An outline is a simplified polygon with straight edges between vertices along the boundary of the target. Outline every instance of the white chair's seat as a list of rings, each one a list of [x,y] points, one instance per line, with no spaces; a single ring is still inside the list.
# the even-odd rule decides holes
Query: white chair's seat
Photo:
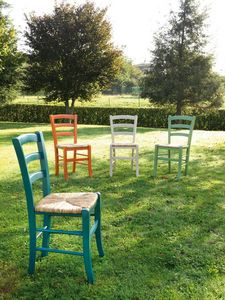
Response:
[[[139,146],[135,143],[111,143],[111,146],[114,147],[129,148],[129,147],[133,148]]]
[[[62,213],[68,213],[75,214],[80,213],[82,212],[82,208],[86,208],[88,209],[92,208],[95,204],[97,200],[98,196],[97,193],[94,193],[90,192],[88,193],[52,193],[43,198],[37,205],[34,210],[37,212]]]

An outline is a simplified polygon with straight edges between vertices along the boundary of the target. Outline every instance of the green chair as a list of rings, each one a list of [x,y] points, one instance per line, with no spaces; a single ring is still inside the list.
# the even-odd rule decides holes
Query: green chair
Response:
[[[21,135],[13,139],[13,143],[17,156],[22,176],[27,203],[30,242],[29,245],[29,266],[28,273],[33,274],[35,270],[36,251],[40,251],[42,257],[47,256],[49,252],[69,254],[83,256],[86,274],[89,283],[93,283],[94,279],[92,267],[91,248],[91,238],[94,233],[95,235],[99,256],[104,256],[101,238],[101,208],[100,193],[51,193],[50,188],[50,182],[47,158],[43,135],[40,131],[34,133]],[[49,248],[50,234],[65,234],[78,236],[82,237],[83,243],[82,242],[83,252]],[[69,230],[53,229],[51,225],[51,218],[60,216],[67,217],[81,217],[82,223],[80,230]],[[42,188],[43,198],[35,205],[33,189],[33,185],[40,178],[42,182]],[[36,215],[43,215],[43,228],[36,228]],[[32,142],[35,148],[34,152],[27,154],[29,148]],[[38,248],[37,239],[42,236],[42,244]],[[33,164],[34,161],[39,161],[37,162]],[[37,237],[35,232],[38,232]]]
[[[168,144],[159,144],[155,145],[154,166],[154,172],[153,176],[156,177],[157,173],[158,161],[160,160],[168,162],[169,174],[171,171],[171,162],[178,162],[178,174],[177,178],[180,179],[182,170],[182,164],[185,164],[185,176],[188,172],[188,166],[190,154],[190,150],[193,130],[195,122],[195,116],[168,116]]]

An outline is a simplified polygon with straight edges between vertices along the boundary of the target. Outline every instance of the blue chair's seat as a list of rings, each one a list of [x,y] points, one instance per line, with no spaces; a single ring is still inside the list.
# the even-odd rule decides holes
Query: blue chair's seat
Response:
[[[36,212],[60,213],[78,214],[82,212],[82,208],[85,208],[89,210],[93,207],[94,207],[97,201],[98,197],[97,193],[93,193],[89,192],[90,193],[52,193],[43,198],[36,206],[35,209]]]

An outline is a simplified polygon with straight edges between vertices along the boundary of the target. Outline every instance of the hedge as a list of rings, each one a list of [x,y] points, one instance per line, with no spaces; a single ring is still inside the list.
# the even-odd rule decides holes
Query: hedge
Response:
[[[169,114],[175,114],[175,112],[170,109],[166,108],[115,108],[89,107],[75,107],[75,112],[78,116],[79,124],[109,125],[109,115],[119,115],[117,114],[133,115],[138,114],[138,127],[163,128],[167,128],[167,118]],[[49,123],[49,114],[58,114],[65,113],[65,106],[39,105],[10,104],[12,105],[5,105],[0,107],[0,121],[20,122],[39,123]],[[193,110],[191,114],[197,116],[195,129],[212,130],[225,130],[225,110],[212,110],[201,113]]]

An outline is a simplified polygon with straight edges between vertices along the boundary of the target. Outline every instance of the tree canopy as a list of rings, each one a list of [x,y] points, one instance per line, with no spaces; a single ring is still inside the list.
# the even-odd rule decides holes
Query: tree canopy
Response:
[[[133,65],[131,61],[125,57],[123,57],[123,58],[120,71],[117,75],[115,79],[111,84],[110,89],[109,89],[104,93],[121,94],[125,93],[130,94],[132,93],[134,89],[139,89],[140,79],[142,78],[143,74],[143,73],[140,68],[136,67],[138,66]]]
[[[27,19],[28,30],[25,33],[26,40],[29,47],[29,66],[27,76],[27,83],[30,90],[36,92],[40,90],[44,91],[47,101],[61,101],[65,103],[67,112],[74,108],[75,99],[88,100],[95,94],[106,87],[115,77],[120,68],[121,60],[121,52],[111,43],[111,25],[106,19],[106,9],[102,9],[96,8],[92,2],[87,2],[80,6],[65,4],[55,5],[53,13],[42,16],[36,16],[32,13]]]
[[[2,104],[13,99],[16,95],[16,91],[17,89],[20,76],[20,66],[22,62],[22,57],[17,50],[17,43],[16,32],[9,19],[7,15],[4,14],[5,9],[9,6],[2,0],[0,0],[0,103]]]
[[[206,104],[210,106],[215,105],[219,105],[222,101],[222,95],[224,91],[221,78],[212,71],[213,61],[213,57],[205,52],[205,47],[207,43],[207,36],[205,32],[207,13],[206,11],[201,11],[196,0],[180,0],[180,6],[178,12],[171,12],[170,19],[168,25],[162,28],[155,36],[155,47],[152,53],[152,58],[149,69],[142,83],[142,97],[150,98],[151,101],[158,103],[172,103],[176,104],[177,110],[177,114],[181,114],[184,106],[187,105]]]

